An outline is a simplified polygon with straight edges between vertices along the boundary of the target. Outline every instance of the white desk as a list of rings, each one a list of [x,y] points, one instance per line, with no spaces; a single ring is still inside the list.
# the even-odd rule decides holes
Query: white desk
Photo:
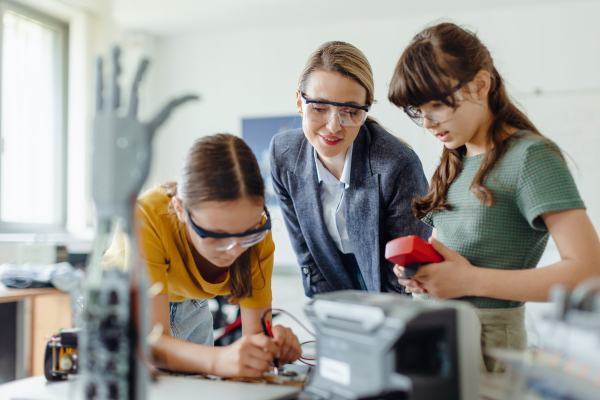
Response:
[[[148,394],[148,400],[163,400],[167,399],[188,400],[208,399],[215,400],[272,400],[294,398],[301,390],[295,387],[219,381],[215,381],[167,376],[160,376],[158,382],[150,384]],[[42,375],[23,379],[0,385],[0,400],[84,400],[83,393],[81,386],[76,378],[71,380],[51,383],[47,382]]]
[[[219,381],[215,381],[169,376],[159,376],[159,381],[149,386],[148,400],[163,400],[167,399],[188,400],[208,399],[213,400],[280,400],[285,399],[310,398],[305,394],[300,394],[300,389],[295,387]],[[72,380],[51,383],[47,382],[43,376],[36,376],[0,385],[0,400],[84,400],[83,391],[76,377],[70,379]],[[506,387],[509,383],[510,377],[501,375],[483,376],[482,400],[508,400]],[[528,400],[533,400],[533,398],[527,397]]]

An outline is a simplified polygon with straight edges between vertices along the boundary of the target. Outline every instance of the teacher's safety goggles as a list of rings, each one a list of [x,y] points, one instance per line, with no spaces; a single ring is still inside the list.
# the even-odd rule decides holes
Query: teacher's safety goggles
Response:
[[[354,104],[340,103],[318,100],[311,100],[307,99],[304,93],[300,92],[302,103],[302,110],[305,117],[311,121],[318,123],[325,124],[329,122],[334,115],[337,115],[341,126],[349,127],[362,126],[366,119],[370,106],[363,106]]]
[[[243,248],[248,248],[262,241],[267,235],[271,228],[271,221],[269,213],[265,207],[263,214],[266,220],[259,228],[249,231],[237,234],[221,233],[209,231],[202,228],[197,225],[192,221],[190,213],[186,210],[189,222],[193,230],[197,233],[200,238],[200,246],[209,250],[218,251],[227,251],[233,248],[238,244]]]

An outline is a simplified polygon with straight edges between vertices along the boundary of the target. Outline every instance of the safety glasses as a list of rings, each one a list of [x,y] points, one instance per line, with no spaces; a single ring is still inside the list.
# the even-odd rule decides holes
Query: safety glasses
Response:
[[[189,222],[193,230],[197,233],[200,238],[200,246],[206,249],[214,251],[228,251],[238,244],[243,248],[248,248],[262,241],[268,234],[271,228],[271,221],[269,213],[265,206],[263,215],[267,220],[257,229],[237,234],[219,233],[206,230],[198,226],[192,221],[190,213],[186,210]]]
[[[424,127],[424,119],[426,118],[435,124],[440,124],[450,119],[458,107],[452,107],[440,101],[433,101],[429,102],[425,105],[418,107],[414,106],[410,106],[403,108],[404,111],[414,123],[421,127]],[[461,82],[450,91],[446,97],[449,97],[462,88],[467,82]]]
[[[334,115],[337,115],[341,126],[351,127],[358,126],[362,126],[366,119],[370,106],[362,106],[354,104],[340,103],[318,100],[311,100],[306,97],[304,93],[300,92],[302,104],[303,115],[311,121],[322,124],[328,123]]]

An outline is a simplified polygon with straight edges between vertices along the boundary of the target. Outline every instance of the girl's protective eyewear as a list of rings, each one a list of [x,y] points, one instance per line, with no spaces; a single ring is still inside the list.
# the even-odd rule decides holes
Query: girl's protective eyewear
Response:
[[[435,124],[440,124],[450,119],[458,107],[452,107],[443,100],[438,100],[433,104],[426,106],[422,106],[418,107],[414,106],[410,106],[403,108],[404,111],[414,123],[421,127],[424,127],[424,119],[427,118]],[[467,82],[462,82],[455,86],[445,98],[449,97],[462,88]]]
[[[243,248],[251,247],[264,239],[267,235],[271,228],[271,221],[269,213],[265,207],[263,214],[266,219],[264,223],[257,229],[237,234],[219,233],[206,230],[198,226],[192,221],[190,213],[186,210],[189,222],[193,230],[197,233],[201,240],[200,242],[200,246],[214,251],[228,251],[238,244]]]

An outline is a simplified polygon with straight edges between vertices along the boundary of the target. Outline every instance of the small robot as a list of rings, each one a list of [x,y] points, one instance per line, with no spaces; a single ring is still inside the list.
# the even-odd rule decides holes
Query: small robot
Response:
[[[77,374],[78,370],[78,338],[80,330],[78,327],[74,329],[62,329],[56,334],[52,336],[46,345],[44,364],[44,375],[49,382],[55,381],[66,380],[69,374]]]

